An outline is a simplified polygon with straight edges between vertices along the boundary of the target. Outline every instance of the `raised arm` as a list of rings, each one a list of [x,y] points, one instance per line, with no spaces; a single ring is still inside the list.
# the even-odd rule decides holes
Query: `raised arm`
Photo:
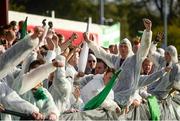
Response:
[[[24,60],[27,56],[34,48],[38,46],[39,41],[38,37],[40,36],[42,30],[38,27],[34,29],[34,34],[26,36],[25,38],[21,40],[16,44],[10,48],[4,53],[0,56],[0,78],[2,78],[6,76],[11,70],[12,69],[17,66],[20,62]]]
[[[25,57],[27,58],[23,61],[22,66],[21,74],[24,74],[28,72],[30,63],[35,60],[37,59],[37,53],[34,51],[32,51],[31,54],[28,55],[28,57]]]
[[[53,99],[55,95],[56,96],[56,99],[62,101],[67,101],[65,100],[69,99],[70,96],[72,92],[72,87],[71,83],[66,77],[65,67],[64,66],[57,68],[57,70],[55,72],[55,76],[52,87],[50,88],[53,88],[51,92],[51,94],[53,95]],[[64,64],[65,66],[65,57],[63,56],[58,56],[58,57]],[[55,91],[56,94],[54,94],[53,90],[54,91]],[[63,109],[58,109],[61,110]]]
[[[149,51],[152,38],[152,30],[151,32],[152,22],[148,19],[143,19],[143,24],[144,22],[145,29],[142,36],[140,47],[137,52],[137,62],[140,63],[138,62],[142,63],[143,61],[147,56]]]
[[[0,97],[3,99],[1,99],[1,103],[3,104],[5,108],[11,110],[16,111],[27,114],[32,114],[34,112],[39,112],[39,109],[35,106],[28,102],[24,100],[14,91],[10,88],[4,83],[1,83],[1,90],[2,94],[4,91],[4,96]]]
[[[60,67],[63,65],[60,62],[56,61],[52,62],[54,63],[48,63],[40,66],[33,70],[28,73],[27,73],[21,77],[20,76],[21,84],[19,92],[18,90],[19,94],[22,94],[31,89],[41,82],[45,79],[48,78],[48,75],[53,72],[58,68],[56,67]]]
[[[175,64],[177,65],[177,70],[176,75],[174,72],[175,76],[174,74],[175,77],[175,79],[173,85],[173,86],[175,89],[180,91],[180,65],[179,64]]]
[[[159,61],[160,63],[161,61],[164,57],[164,55],[160,55],[157,51],[157,43],[161,41],[162,41],[163,37],[163,33],[159,32],[158,32],[156,36],[154,41],[152,42],[151,43],[151,44],[148,56],[153,63],[157,66],[159,65]]]
[[[140,78],[138,84],[138,88],[146,86],[158,80],[166,74],[166,73],[171,71],[171,67],[166,67],[161,70],[157,72],[150,74],[152,75],[140,76]]]
[[[73,33],[71,37],[67,40],[65,40],[67,41],[63,43],[60,47],[62,51],[63,51],[73,43],[71,42],[75,39],[77,39],[77,37],[78,37],[76,33]]]
[[[79,84],[81,89],[89,82],[93,79],[94,75],[92,74],[88,74],[90,75],[85,75],[85,76],[77,80],[76,80]]]
[[[93,51],[96,57],[102,59],[109,67],[114,68],[115,68],[115,62],[117,58],[118,57],[112,54],[107,53],[105,50],[93,42],[93,40],[89,39],[88,34],[89,33],[84,33],[84,39],[88,44],[89,48]]]

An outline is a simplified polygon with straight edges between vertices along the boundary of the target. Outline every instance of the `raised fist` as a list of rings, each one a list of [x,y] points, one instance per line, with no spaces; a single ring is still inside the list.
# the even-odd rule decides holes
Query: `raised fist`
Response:
[[[37,25],[34,29],[34,32],[31,36],[32,39],[34,39],[41,36],[44,30],[42,27],[38,26]]]
[[[150,32],[149,31],[151,30],[152,24],[151,20],[144,18],[143,21],[144,25],[146,29],[146,31]]]

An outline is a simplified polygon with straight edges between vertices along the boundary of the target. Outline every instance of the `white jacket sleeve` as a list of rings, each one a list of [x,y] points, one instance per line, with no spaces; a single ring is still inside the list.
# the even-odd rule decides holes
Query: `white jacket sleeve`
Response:
[[[45,59],[46,62],[51,63],[54,58],[55,60],[56,56],[56,52],[53,50],[48,50],[47,54],[44,59]]]
[[[70,96],[72,92],[72,86],[70,81],[66,78],[65,73],[65,69],[64,71],[63,67],[59,68],[58,68],[55,73],[55,78],[53,82],[53,84],[59,94],[60,98],[61,99],[63,100],[70,99]]]
[[[53,61],[52,60],[56,58],[56,56],[60,55],[61,53],[61,48],[59,46],[53,50],[48,50],[47,54],[44,59],[45,59],[45,61],[49,63]]]
[[[81,79],[76,80],[76,82],[78,82],[80,86],[80,88],[82,88],[89,82],[93,79],[94,75],[92,74],[88,74],[90,75],[84,75],[86,76],[79,78]]]
[[[115,65],[114,64],[117,58],[115,55],[107,53],[104,49],[99,46],[95,45],[93,42],[89,42],[88,45],[91,50],[93,50],[94,53],[96,57],[102,59],[109,67],[114,68],[115,68]]]
[[[29,54],[37,45],[38,47],[39,39],[32,40],[30,36],[26,36],[23,40],[21,40],[15,44],[15,45],[10,48],[4,53],[0,56],[0,78],[2,78],[6,76],[11,70],[13,68],[16,66],[27,57],[28,53]]]
[[[58,46],[59,47],[55,48],[56,56],[61,54],[61,48]]]
[[[139,94],[141,97],[146,99],[148,96],[151,96],[151,94],[147,92],[147,87],[144,87],[139,89]]]
[[[150,31],[151,32],[147,32],[145,29],[142,36],[140,48],[138,50],[136,54],[136,61],[135,68],[134,77],[134,81],[131,85],[133,86],[131,86],[132,90],[134,87],[135,91],[139,83],[140,78],[140,74],[142,63],[147,56],[147,55],[149,51],[151,41],[152,37],[152,32]]]
[[[166,74],[168,72],[165,72],[164,67],[163,69],[157,72],[155,72],[149,75],[141,75],[139,80],[138,87],[138,88],[146,86],[158,80]]]
[[[28,72],[30,64],[31,64],[31,62],[37,59],[37,53],[36,52],[32,52],[23,62],[22,67],[21,74],[24,74]]]
[[[149,51],[152,38],[152,31],[148,32],[145,30],[144,30],[141,41],[140,47],[137,52],[137,57],[136,55],[137,59],[136,59],[139,64],[139,62],[142,63],[143,61],[147,56]]]
[[[180,65],[179,64],[175,64],[177,65],[177,71],[175,75],[175,80],[173,84],[174,88],[178,90],[180,90]]]
[[[106,109],[107,110],[112,111],[116,111],[116,108],[119,108],[120,109],[118,105],[114,100],[110,99],[105,99],[103,103],[102,102],[101,107]]]
[[[5,95],[2,97],[1,102],[4,106],[7,109],[15,111],[22,113],[28,114],[32,114],[34,112],[39,112],[39,109],[38,108],[27,101],[23,100],[19,95],[5,84],[2,85],[1,83],[1,91],[2,89]]]
[[[151,61],[157,66],[159,66],[159,60],[165,55],[161,55],[155,50],[157,50],[157,46],[156,48],[157,44],[154,44],[152,41],[151,45],[148,56]]]
[[[53,66],[52,63],[48,63],[43,65],[42,65],[37,68],[36,68],[29,72],[25,74],[21,77],[19,78],[23,81],[21,81],[22,83],[21,87],[19,91],[19,94],[23,94],[34,87],[45,79],[48,78],[48,75],[56,70],[56,67]]]
[[[57,107],[60,112],[61,113],[70,108],[70,96],[72,93],[72,85],[70,81],[66,78],[65,69],[65,67],[58,67],[56,71],[55,72],[53,83],[49,89],[50,92],[54,100]],[[64,63],[65,66],[65,57],[63,56],[57,56],[56,59],[57,59]]]

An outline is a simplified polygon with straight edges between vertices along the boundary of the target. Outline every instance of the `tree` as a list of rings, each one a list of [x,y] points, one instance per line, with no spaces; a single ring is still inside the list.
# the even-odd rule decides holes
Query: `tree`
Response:
[[[105,18],[111,18],[113,19],[115,23],[120,21],[121,25],[121,37],[127,37],[131,40],[134,36],[135,37],[138,30],[143,30],[142,19],[144,18],[148,18],[152,20],[153,24],[153,31],[163,31],[163,11],[164,7],[163,2],[165,0],[112,0],[108,0],[112,2],[111,3],[107,2],[105,4]],[[93,23],[99,23],[99,7],[98,0],[10,0],[11,10],[23,11],[25,12],[42,15],[46,15],[47,17],[47,11],[49,11],[54,10],[57,18],[67,19],[71,20],[84,21],[87,17],[91,16],[93,21]],[[176,33],[178,28],[180,27],[180,21],[179,23],[180,15],[180,1],[178,0],[167,0],[168,2],[168,37],[168,44],[172,43],[173,44],[177,44],[178,38],[175,34],[171,33]],[[178,48],[179,50],[178,51],[180,52],[180,48]]]
[[[172,23],[174,18],[179,17],[180,15],[180,1],[176,0],[167,0],[167,4],[168,10],[167,8],[168,12],[167,10],[168,16],[168,23]],[[164,14],[164,0],[150,0],[152,1],[148,0],[142,0],[144,4],[149,12],[150,14],[150,11],[152,12],[151,8],[149,8],[149,5],[153,5],[157,8],[154,10],[158,10],[160,15],[161,20],[163,20]]]

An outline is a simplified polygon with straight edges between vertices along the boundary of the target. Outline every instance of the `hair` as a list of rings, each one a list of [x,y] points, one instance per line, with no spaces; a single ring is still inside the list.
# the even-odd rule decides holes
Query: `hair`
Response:
[[[37,65],[41,65],[45,63],[46,62],[42,59],[37,59],[39,60],[34,60],[29,66],[29,72],[32,68],[33,70],[36,66]]]
[[[41,46],[41,48],[45,49],[43,50],[48,50],[48,47],[45,45]]]
[[[58,33],[56,33],[56,34],[61,41],[64,37],[62,34]]]
[[[171,61],[174,63],[177,63],[178,61],[178,55],[176,47],[172,45],[170,45],[165,49],[166,50],[164,51],[169,53],[171,57]]]
[[[40,54],[43,56],[47,55],[47,53],[48,49],[46,45],[44,45],[39,48],[40,50]]]
[[[3,28],[5,30],[10,29],[12,27],[9,23],[8,25],[4,25]]]
[[[114,74],[115,73],[115,69],[111,68],[107,68],[105,72],[105,74],[112,72]]]
[[[12,26],[16,26],[17,24],[17,22],[15,21],[11,21],[10,24]]]
[[[95,60],[97,63],[97,59],[95,55],[91,53],[88,55],[88,60],[91,58]]]
[[[120,41],[119,46],[122,44],[126,44],[128,48],[128,53],[127,57],[134,55],[133,51],[132,50],[132,45],[130,41],[126,38],[124,38],[124,39]]]
[[[113,44],[109,45],[109,48],[114,47],[116,45],[111,45]]]
[[[153,62],[147,57],[146,57],[143,62],[142,65],[143,65],[145,61],[147,61],[153,64]]]
[[[102,62],[103,63],[105,68],[108,67],[106,63],[101,59],[97,58],[97,63]]]

